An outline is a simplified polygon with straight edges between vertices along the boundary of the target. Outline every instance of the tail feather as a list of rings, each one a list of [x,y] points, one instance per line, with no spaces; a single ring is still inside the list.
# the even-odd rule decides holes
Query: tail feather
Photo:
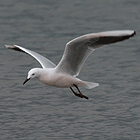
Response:
[[[90,82],[84,81],[85,83],[85,88],[90,89],[94,88],[100,85],[97,83]]]

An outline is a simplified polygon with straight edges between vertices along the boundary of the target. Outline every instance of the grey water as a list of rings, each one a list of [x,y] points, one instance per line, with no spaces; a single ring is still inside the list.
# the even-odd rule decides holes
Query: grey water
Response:
[[[0,88],[0,139],[3,140],[140,140],[140,42],[139,38],[140,26],[140,4],[139,0],[129,0],[107,1],[100,0],[96,1],[90,0],[69,0],[65,1],[61,0],[34,0],[26,1],[10,0],[0,1]],[[24,86],[22,84],[26,78],[28,70],[35,67],[41,67],[38,62],[28,55],[3,48],[4,44],[17,44],[37,52],[46,57],[57,64],[60,60],[67,42],[76,37],[89,33],[113,30],[125,30],[130,29],[137,31],[137,35],[128,40],[114,44],[98,49],[88,58],[78,77],[84,80],[100,83],[99,87],[89,90],[84,88],[80,88],[83,94],[89,97],[89,100],[82,99],[74,96],[70,89],[64,89],[47,86],[34,79],[30,81]]]

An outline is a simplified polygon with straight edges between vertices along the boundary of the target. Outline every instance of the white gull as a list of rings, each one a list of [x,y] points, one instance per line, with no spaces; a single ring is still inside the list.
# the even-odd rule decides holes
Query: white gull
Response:
[[[100,46],[106,45],[117,42],[122,41],[126,39],[128,39],[136,34],[136,32],[132,30],[117,30],[115,31],[110,31],[95,33],[87,34],[74,39],[68,42],[66,45],[64,53],[60,62],[56,65],[46,58],[39,54],[33,51],[29,50],[17,45],[5,45],[6,48],[15,50],[16,51],[20,51],[28,54],[35,58],[40,64],[41,64],[42,68],[35,68],[31,69],[28,73],[27,79],[25,80],[23,84],[24,84],[28,81],[33,78],[36,78],[46,85],[63,88],[70,88],[73,93],[77,96],[83,98],[88,99],[88,97],[82,94],[78,87],[84,87],[90,89],[99,86],[99,84],[97,83],[89,82],[81,80],[76,76],[78,76],[81,69],[88,56],[97,48],[102,47]],[[78,93],[75,92],[72,88],[72,87],[76,87],[78,91]]]

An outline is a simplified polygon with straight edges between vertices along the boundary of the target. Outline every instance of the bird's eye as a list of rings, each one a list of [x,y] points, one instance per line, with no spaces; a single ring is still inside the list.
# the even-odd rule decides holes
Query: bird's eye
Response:
[[[34,73],[31,75],[36,75]]]

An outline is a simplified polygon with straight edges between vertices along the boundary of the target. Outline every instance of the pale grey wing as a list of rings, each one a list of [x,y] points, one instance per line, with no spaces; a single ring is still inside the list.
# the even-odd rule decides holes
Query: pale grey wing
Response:
[[[76,76],[78,75],[85,61],[90,54],[97,48],[101,46],[117,42],[122,41],[131,37],[135,34],[135,31],[129,30],[124,30],[120,31],[110,31],[97,33],[93,33],[82,36],[79,37],[74,39],[66,44],[65,50],[61,60],[57,66],[56,65],[56,70],[59,72],[66,73],[71,75]]]
[[[5,45],[5,47],[9,49],[14,49],[12,50],[23,52],[28,54],[35,58],[41,65],[43,68],[54,68],[56,65],[52,62],[46,58],[39,54],[33,51],[29,50],[17,45]]]

